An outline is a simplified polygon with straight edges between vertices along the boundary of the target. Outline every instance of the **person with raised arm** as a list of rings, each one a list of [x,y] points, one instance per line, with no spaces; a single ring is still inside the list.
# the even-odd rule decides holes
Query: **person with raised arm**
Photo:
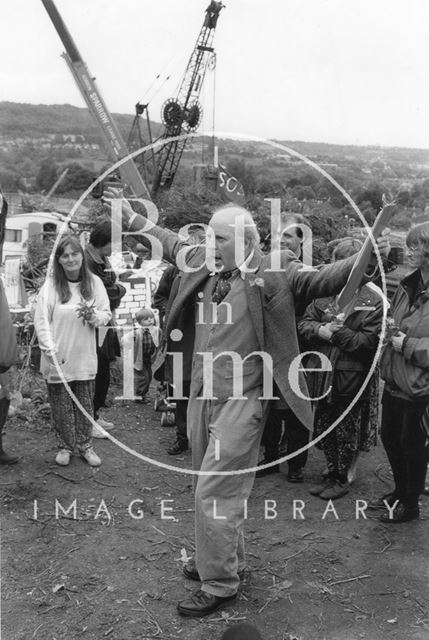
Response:
[[[208,226],[206,246],[189,246],[174,232],[161,228],[135,212],[128,201],[122,200],[122,223],[124,232],[142,231],[139,241],[162,252],[164,258],[181,269],[180,284],[167,318],[166,333],[179,343],[183,340],[192,346],[191,370],[183,373],[191,379],[188,413],[188,431],[191,440],[193,469],[195,480],[195,557],[184,566],[185,576],[202,584],[193,595],[178,603],[178,612],[185,616],[202,617],[235,600],[245,565],[243,525],[246,505],[253,485],[263,427],[263,418],[266,400],[272,398],[273,381],[291,409],[308,429],[312,429],[313,413],[302,368],[296,329],[295,308],[297,304],[308,304],[312,299],[339,293],[346,283],[355,261],[355,257],[317,268],[305,268],[288,249],[263,255],[259,248],[259,236],[251,213],[234,205],[222,207],[213,213]],[[117,202],[112,202],[113,216],[117,215]]]

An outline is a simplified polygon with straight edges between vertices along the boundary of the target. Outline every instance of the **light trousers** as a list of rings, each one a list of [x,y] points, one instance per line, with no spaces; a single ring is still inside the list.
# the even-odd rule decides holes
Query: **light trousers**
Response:
[[[245,565],[243,526],[246,502],[250,495],[256,473],[234,473],[230,475],[212,475],[214,471],[238,471],[256,466],[262,432],[263,403],[258,399],[263,390],[259,387],[245,393],[247,398],[243,400],[229,400],[223,403],[193,397],[189,399],[187,419],[188,435],[192,444],[193,468],[208,474],[197,476],[195,487],[195,518],[196,566],[202,582],[202,590],[214,595],[224,597],[236,594],[239,584],[238,571],[243,569]]]

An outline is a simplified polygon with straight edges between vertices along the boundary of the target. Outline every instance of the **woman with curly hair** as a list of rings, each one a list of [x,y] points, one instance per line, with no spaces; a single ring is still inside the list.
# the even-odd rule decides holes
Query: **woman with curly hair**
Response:
[[[35,326],[41,351],[41,371],[47,383],[49,401],[51,406],[53,423],[57,436],[59,450],[56,457],[57,465],[68,465],[75,446],[90,466],[99,466],[102,462],[92,448],[91,423],[82,410],[92,417],[93,411],[94,381],[97,370],[95,327],[107,324],[111,317],[108,295],[101,280],[87,269],[83,250],[77,237],[67,234],[59,242],[54,255],[52,276],[47,278],[38,295],[35,316]],[[76,401],[69,392],[74,394]]]

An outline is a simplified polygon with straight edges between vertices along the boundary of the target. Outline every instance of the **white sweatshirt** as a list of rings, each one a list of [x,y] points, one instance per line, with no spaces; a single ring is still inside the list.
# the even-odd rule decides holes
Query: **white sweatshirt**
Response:
[[[97,362],[95,328],[77,316],[77,305],[83,300],[80,291],[80,283],[69,282],[71,297],[68,302],[61,304],[53,282],[52,278],[47,278],[39,293],[36,304],[35,317],[34,322],[41,351],[41,362],[40,371],[48,383],[60,383],[62,379],[56,367],[47,357],[46,352],[55,354],[66,381],[90,380],[95,378],[97,370]],[[95,305],[96,322],[98,326],[106,325],[111,317],[109,301],[104,285],[99,277],[91,274],[93,289],[93,298],[87,302]]]

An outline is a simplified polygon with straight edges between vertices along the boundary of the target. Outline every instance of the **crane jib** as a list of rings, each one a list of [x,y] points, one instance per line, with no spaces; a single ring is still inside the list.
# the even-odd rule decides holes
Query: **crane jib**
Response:
[[[60,37],[66,50],[64,57],[93,118],[98,128],[111,161],[116,162],[129,155],[128,149],[119,130],[101,96],[94,81],[57,9],[52,0],[41,0]],[[120,166],[119,170],[124,186],[128,186],[136,197],[142,197],[151,200],[148,189],[132,158],[128,159]]]

